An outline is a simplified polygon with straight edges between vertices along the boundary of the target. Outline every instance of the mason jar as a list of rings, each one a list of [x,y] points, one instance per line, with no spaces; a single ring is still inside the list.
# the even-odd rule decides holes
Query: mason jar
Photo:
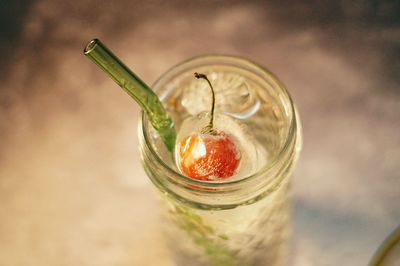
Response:
[[[152,88],[158,95],[174,122],[178,133],[187,119],[202,122],[207,115],[211,104],[210,93],[206,83],[195,79],[192,73],[197,72],[206,74],[215,89],[215,127],[221,125],[233,135],[240,135],[243,157],[240,163],[240,174],[230,179],[208,181],[192,179],[182,174],[176,165],[174,155],[168,152],[160,138],[149,122],[145,114],[142,115],[139,127],[140,150],[143,167],[158,191],[163,207],[163,222],[167,245],[176,265],[283,265],[287,263],[288,251],[290,198],[289,187],[291,171],[298,157],[301,146],[301,131],[298,114],[291,98],[284,86],[270,71],[250,61],[238,57],[211,55],[197,57],[176,65],[162,75]],[[194,132],[199,129],[193,125]]]

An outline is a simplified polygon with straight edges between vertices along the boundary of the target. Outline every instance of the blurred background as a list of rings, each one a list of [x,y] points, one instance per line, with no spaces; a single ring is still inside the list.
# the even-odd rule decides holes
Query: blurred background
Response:
[[[298,107],[303,124],[304,146],[292,183],[293,199],[293,214],[292,265],[366,265],[381,242],[400,222],[400,1],[394,1],[199,1],[128,1],[65,1],[59,0],[2,1],[0,7],[0,266],[37,265],[173,265],[160,239],[159,228],[160,221],[152,186],[140,166],[136,129],[140,111],[129,97],[82,54],[83,48],[90,39],[98,37],[132,68],[142,79],[151,84],[170,67],[190,57],[207,53],[233,54],[253,60],[270,69],[285,83]]]

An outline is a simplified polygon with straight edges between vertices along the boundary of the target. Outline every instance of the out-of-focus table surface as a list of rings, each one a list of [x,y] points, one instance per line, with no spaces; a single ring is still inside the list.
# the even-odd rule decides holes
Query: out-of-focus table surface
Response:
[[[132,100],[82,54],[83,47],[92,37],[99,37],[139,75],[150,84],[172,65],[193,56],[206,53],[234,54],[251,59],[273,71],[286,84],[298,107],[302,120],[305,147],[293,177],[293,240],[292,265],[366,265],[380,243],[400,222],[400,4],[395,1],[314,1],[304,4],[292,0],[266,4],[262,1],[90,1],[13,1],[0,5],[0,54],[2,59],[0,70],[0,265],[162,265],[172,265],[160,240],[157,206],[152,187],[140,165],[136,132],[139,110]]]

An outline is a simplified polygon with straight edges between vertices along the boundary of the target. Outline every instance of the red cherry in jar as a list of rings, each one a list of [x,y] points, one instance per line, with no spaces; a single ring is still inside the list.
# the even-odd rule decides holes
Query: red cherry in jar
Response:
[[[199,180],[210,181],[226,179],[234,175],[239,165],[241,157],[233,136],[222,131],[213,128],[213,123],[215,100],[215,94],[212,86],[206,75],[195,73],[195,77],[205,79],[208,83],[212,92],[212,105],[209,124],[200,131],[202,132],[195,132],[183,138],[178,144],[178,162],[180,170],[187,176]]]
[[[200,180],[208,180],[206,181],[225,179],[234,175],[240,161],[240,153],[236,146],[233,137],[221,131],[214,130],[209,133],[193,133],[182,140],[179,147],[179,163],[180,168],[184,174],[192,178]]]

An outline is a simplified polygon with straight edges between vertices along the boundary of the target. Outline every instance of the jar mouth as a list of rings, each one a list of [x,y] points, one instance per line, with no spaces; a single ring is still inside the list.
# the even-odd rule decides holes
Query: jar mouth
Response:
[[[202,55],[190,58],[182,62],[177,64],[169,69],[154,83],[153,88],[167,80],[176,72],[180,70],[186,69],[187,65],[200,60],[229,61],[238,64],[245,65],[267,76],[275,82],[285,97],[286,106],[291,108],[284,108],[289,118],[289,126],[282,145],[276,155],[258,170],[251,174],[239,179],[219,181],[199,180],[188,177],[169,166],[158,154],[151,143],[148,128],[151,127],[144,112],[142,112],[141,123],[140,127],[143,134],[145,146],[147,146],[157,162],[162,168],[179,181],[178,184],[189,190],[207,192],[212,192],[215,190],[207,190],[207,188],[226,188],[249,182],[260,176],[263,176],[272,170],[276,168],[279,163],[292,153],[299,141],[297,140],[298,122],[298,117],[292,100],[288,92],[282,83],[272,72],[265,68],[250,60],[235,56],[229,55],[217,55],[210,54],[206,55]],[[166,95],[159,95],[162,102]]]

